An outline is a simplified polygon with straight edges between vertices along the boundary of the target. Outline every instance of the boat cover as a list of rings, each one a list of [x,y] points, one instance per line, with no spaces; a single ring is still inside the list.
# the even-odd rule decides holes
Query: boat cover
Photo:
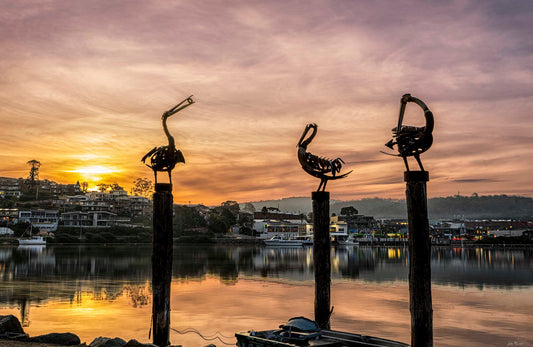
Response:
[[[289,319],[287,323],[278,327],[284,330],[304,332],[319,332],[320,330],[316,322],[304,317],[294,317]]]

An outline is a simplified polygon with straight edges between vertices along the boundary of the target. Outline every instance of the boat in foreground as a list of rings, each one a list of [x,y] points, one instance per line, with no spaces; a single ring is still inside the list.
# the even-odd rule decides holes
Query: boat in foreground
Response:
[[[396,341],[369,336],[332,330],[323,330],[319,329],[315,322],[303,317],[296,317],[290,319],[286,325],[280,325],[280,329],[263,331],[252,331],[236,333],[237,343],[237,347],[294,347],[298,346],[349,347],[356,346],[379,347],[408,347],[409,345]]]
[[[270,239],[266,240],[264,240],[264,243],[268,246],[302,246],[303,242],[299,240],[289,239],[285,239],[279,236],[275,236]]]

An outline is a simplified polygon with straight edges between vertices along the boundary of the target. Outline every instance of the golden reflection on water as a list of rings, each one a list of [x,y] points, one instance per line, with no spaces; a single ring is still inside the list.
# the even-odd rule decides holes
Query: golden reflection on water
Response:
[[[15,314],[23,323],[31,336],[53,332],[72,332],[88,343],[98,336],[118,337],[148,342],[151,318],[150,248],[90,248],[48,247],[35,253],[9,248],[0,249],[0,315]],[[234,333],[239,331],[273,329],[293,316],[313,317],[314,293],[312,252],[308,249],[281,249],[230,247],[189,248],[179,247],[175,253],[171,303],[172,343],[187,346],[206,346],[209,342],[192,333],[179,334],[192,328],[205,335],[212,335],[219,331],[226,341],[234,344]],[[432,263],[435,346],[533,346],[533,278],[531,274],[533,260],[529,250],[512,251],[487,249],[446,248],[433,249]],[[410,338],[410,317],[408,305],[408,256],[406,248],[373,248],[356,247],[332,249],[332,304],[335,308],[332,318],[332,328],[408,342]],[[221,341],[211,341],[218,346],[222,346]]]
[[[201,280],[174,280],[172,284],[171,310],[171,327],[179,332],[193,328],[205,335],[213,335],[218,331],[226,342],[234,343],[234,333],[239,331],[273,329],[292,316],[313,317],[314,287],[312,282],[291,282],[250,279],[240,279],[231,285],[224,284],[218,277],[208,276]],[[533,333],[531,329],[533,318],[533,289],[515,289],[511,290],[462,288],[443,286],[433,286],[434,330],[435,346],[457,346],[461,345],[476,346],[506,346],[512,343],[520,343],[524,346],[533,345]],[[53,332],[72,332],[88,343],[98,336],[120,337],[126,340],[134,338],[142,342],[150,342],[148,336],[151,318],[151,301],[149,283],[139,286],[125,286],[122,292],[111,297],[103,293],[81,292],[75,299],[68,302],[51,300],[32,307],[28,313],[30,324],[25,330],[32,336]],[[376,284],[348,281],[335,281],[332,286],[332,304],[335,308],[332,318],[332,328],[388,338],[406,342],[410,341],[410,316],[408,306],[408,285],[404,282],[391,282]],[[203,346],[209,344],[194,333],[182,334],[172,330],[171,343],[187,346]],[[20,307],[0,308],[0,314],[14,314],[20,318]],[[220,341],[211,341],[221,347]]]

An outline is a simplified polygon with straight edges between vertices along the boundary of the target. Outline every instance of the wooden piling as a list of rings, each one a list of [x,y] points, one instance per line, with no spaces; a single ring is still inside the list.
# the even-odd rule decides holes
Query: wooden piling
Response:
[[[313,254],[315,281],[315,304],[314,308],[315,316],[315,321],[321,329],[330,329],[330,314],[331,316],[330,301],[331,269],[330,249],[331,245],[329,226],[330,222],[329,209],[330,196],[329,192],[318,191],[312,193],[313,209]]]
[[[429,225],[427,207],[427,200],[426,183],[429,179],[429,174],[425,171],[408,171],[404,173],[404,179],[406,183],[406,199],[408,218],[409,242],[409,305],[411,316],[411,347],[429,347],[433,346],[433,316],[431,290],[431,269],[430,265],[431,247],[429,235]]]
[[[162,347],[170,345],[169,337],[170,319],[170,289],[172,274],[173,244],[173,228],[172,224],[173,210],[173,206],[172,185],[167,183],[157,183],[155,186],[155,192],[153,195],[153,219],[152,276],[153,303],[152,308],[153,343],[158,346]]]

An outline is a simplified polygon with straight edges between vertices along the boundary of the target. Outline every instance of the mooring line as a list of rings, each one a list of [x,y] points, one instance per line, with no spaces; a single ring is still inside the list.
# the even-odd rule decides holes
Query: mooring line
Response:
[[[185,330],[181,331],[178,330],[173,328],[169,328],[173,331],[179,334],[183,335],[189,333],[194,333],[198,335],[203,339],[207,341],[219,340],[222,344],[234,346],[236,344],[234,343],[228,343],[223,340],[222,339],[218,334],[225,338],[232,338],[223,335],[218,331],[214,334],[211,336],[205,336],[200,333],[197,329],[193,328],[186,328]]]

